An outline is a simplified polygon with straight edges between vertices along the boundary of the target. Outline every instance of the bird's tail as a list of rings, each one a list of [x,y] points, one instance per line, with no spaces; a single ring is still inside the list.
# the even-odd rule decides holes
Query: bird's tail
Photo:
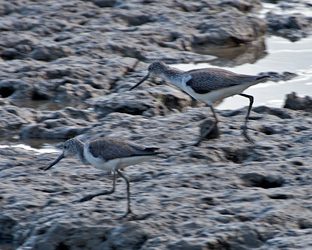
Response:
[[[262,75],[258,77],[255,79],[259,82],[263,82],[269,79],[270,78],[272,77],[269,75]]]
[[[158,152],[156,151],[160,149],[156,147],[148,147],[143,150],[147,153],[150,153],[152,155],[156,155],[160,153],[161,152]]]

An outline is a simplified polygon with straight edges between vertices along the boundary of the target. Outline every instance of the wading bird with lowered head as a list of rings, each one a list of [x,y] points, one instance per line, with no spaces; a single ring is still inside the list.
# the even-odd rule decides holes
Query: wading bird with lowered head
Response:
[[[90,164],[97,168],[107,171],[109,170],[113,172],[113,186],[111,190],[103,191],[93,194],[88,195],[80,199],[79,202],[89,201],[95,197],[103,195],[111,194],[115,191],[116,173],[125,180],[127,187],[127,211],[122,218],[125,217],[132,212],[130,204],[130,183],[128,179],[120,170],[128,166],[144,162],[152,159],[156,157],[158,153],[155,151],[159,148],[141,146],[124,139],[112,138],[101,138],[90,140],[84,143],[78,139],[74,138],[66,141],[63,146],[63,151],[59,157],[47,167],[44,170],[46,171],[52,167],[65,157],[72,155],[77,157],[83,164]]]

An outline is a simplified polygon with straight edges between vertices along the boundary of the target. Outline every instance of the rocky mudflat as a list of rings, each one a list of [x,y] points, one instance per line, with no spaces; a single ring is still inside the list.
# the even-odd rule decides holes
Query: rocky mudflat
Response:
[[[204,141],[199,147],[187,146],[199,136],[199,124],[209,112],[209,108],[190,108],[183,112],[163,116],[145,117],[114,112],[94,122],[89,122],[89,126],[71,124],[75,132],[82,133],[79,137],[83,140],[100,136],[123,137],[144,145],[161,147],[162,153],[158,159],[128,168],[124,172],[131,180],[131,199],[134,212],[140,219],[132,220],[131,217],[121,220],[117,220],[126,210],[125,182],[120,178],[117,183],[117,192],[111,195],[99,197],[84,203],[71,203],[87,194],[110,188],[112,184],[111,175],[100,172],[94,168],[83,165],[72,157],[62,161],[47,173],[41,169],[57,158],[58,153],[40,154],[20,148],[1,148],[1,201],[2,215],[0,219],[2,236],[15,241],[16,245],[23,245],[18,249],[282,249],[302,249],[311,247],[312,219],[311,180],[312,120],[311,113],[259,106],[253,109],[250,124],[250,135],[255,141],[255,146],[245,142],[240,130],[247,109],[235,111],[219,111],[221,136],[217,139]],[[57,134],[56,128],[51,127],[49,134]]]
[[[0,249],[76,250],[129,249],[237,249],[312,249],[312,217],[311,172],[312,132],[311,97],[300,98],[294,93],[288,94],[284,109],[261,106],[252,108],[248,131],[255,144],[245,142],[240,132],[248,107],[237,110],[218,110],[220,137],[204,141],[198,147],[190,146],[199,137],[201,123],[212,115],[209,108],[193,100],[189,96],[158,79],[146,83],[135,91],[128,91],[146,72],[147,64],[155,60],[162,60],[167,63],[202,62],[233,64],[252,63],[265,55],[264,41],[268,34],[277,34],[295,40],[310,34],[311,18],[304,16],[292,18],[271,13],[260,19],[261,2],[256,0],[204,1],[123,1],[113,0],[67,1],[56,0],[40,1],[16,0],[0,2],[0,134],[1,138],[0,153]],[[82,165],[76,158],[67,158],[47,172],[42,170],[58,156],[58,152],[48,153],[18,145],[29,140],[40,140],[54,144],[76,136],[84,141],[101,136],[126,138],[142,145],[159,147],[161,152],[158,159],[127,168],[123,173],[130,179],[132,208],[137,216],[117,220],[126,210],[126,186],[122,178],[118,178],[116,192],[111,195],[98,197],[83,203],[72,202],[88,194],[112,188],[112,176],[87,165]],[[212,52],[241,46],[247,49],[231,61],[219,60],[218,54]],[[270,72],[274,81],[287,80],[296,75],[291,72]],[[308,8],[312,7],[303,1],[296,1]],[[290,6],[296,2],[278,1]]]

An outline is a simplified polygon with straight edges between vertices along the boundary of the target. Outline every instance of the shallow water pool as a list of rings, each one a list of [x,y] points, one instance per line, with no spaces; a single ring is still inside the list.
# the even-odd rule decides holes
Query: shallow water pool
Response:
[[[254,74],[256,75],[261,72],[267,72],[271,71],[280,73],[287,72],[296,73],[298,76],[288,81],[282,81],[276,82],[270,81],[253,86],[247,89],[244,93],[252,95],[255,97],[254,106],[264,105],[272,107],[282,107],[286,98],[286,95],[292,92],[296,92],[300,96],[312,95],[312,37],[305,38],[296,42],[292,42],[286,39],[279,37],[273,36],[267,38],[265,42],[266,52],[267,52],[265,56],[255,62],[234,66],[226,66],[221,68],[230,70],[237,73],[250,74]],[[216,107],[219,109],[237,109],[248,105],[249,103],[248,99],[240,96],[234,96],[226,99]],[[217,67],[208,63],[202,63],[198,64],[177,64],[173,66],[183,70],[187,70],[208,67]]]

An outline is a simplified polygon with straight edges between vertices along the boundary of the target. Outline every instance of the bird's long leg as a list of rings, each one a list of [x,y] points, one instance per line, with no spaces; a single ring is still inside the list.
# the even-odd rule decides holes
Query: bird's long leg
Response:
[[[127,212],[120,218],[125,218],[128,214],[132,213],[130,205],[130,183],[128,179],[117,169],[116,170],[116,171],[119,175],[120,176],[124,179],[127,185]]]
[[[252,139],[248,136],[247,131],[247,125],[251,109],[254,101],[254,97],[250,95],[244,94],[239,94],[242,96],[248,98],[250,102],[249,105],[247,113],[245,120],[244,126],[242,128],[243,132],[242,132],[244,136],[247,140],[248,141],[252,143],[253,143]]]
[[[218,122],[219,122],[213,107],[214,106],[210,105],[209,106],[212,112],[215,119],[215,122],[202,134],[201,135],[197,142],[194,144],[192,145],[194,146],[198,146],[203,139],[215,128],[215,125],[216,127]]]
[[[115,170],[114,172],[113,170],[113,186],[111,190],[103,191],[95,194],[91,194],[84,197],[77,201],[82,202],[88,201],[90,200],[97,196],[112,194],[115,190],[116,174]]]

